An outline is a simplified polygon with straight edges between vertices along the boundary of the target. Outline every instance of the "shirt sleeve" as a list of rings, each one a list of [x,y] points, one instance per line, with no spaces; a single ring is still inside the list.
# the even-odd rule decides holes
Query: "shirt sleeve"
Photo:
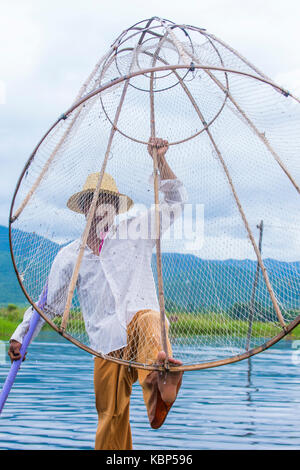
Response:
[[[62,315],[64,310],[67,296],[67,290],[72,274],[73,265],[64,250],[61,250],[56,257],[52,265],[48,279],[48,286],[47,299],[43,311],[49,319],[51,319],[58,315]],[[33,311],[33,307],[31,306],[24,312],[23,321],[20,323],[11,337],[10,340],[15,340],[22,344],[25,335],[28,330]],[[37,336],[45,322],[45,321],[41,316],[31,340],[31,341]]]
[[[23,321],[20,323],[11,337],[10,340],[14,340],[20,342],[18,343],[22,343],[25,335],[28,330],[31,318],[33,314],[33,308],[31,305],[25,312],[23,317]],[[41,316],[40,318],[37,325],[33,335],[31,341],[37,336],[41,329],[45,321]]]
[[[67,298],[68,288],[73,271],[73,263],[69,253],[64,250],[62,250],[57,256],[54,261],[51,268],[48,280],[48,289],[47,300],[44,308],[45,314],[51,318],[55,316],[59,316],[63,315]]]
[[[164,197],[163,201],[161,203],[165,203],[169,205],[181,205],[187,202],[188,198],[186,189],[181,181],[177,178],[173,179],[166,179],[162,180],[159,174],[158,177],[158,188],[161,193],[163,193]],[[154,183],[154,175],[152,174],[149,179],[149,183],[152,187]]]
[[[174,222],[182,213],[183,208],[188,199],[187,191],[182,182],[178,179],[168,179],[162,180],[158,175],[158,189],[163,195],[163,199],[160,201],[159,206],[161,217],[161,234],[163,234]],[[153,233],[155,230],[155,206],[152,206],[149,212],[149,216],[152,220],[148,222],[151,224],[151,239],[154,245],[155,241],[155,234]],[[154,176],[150,175],[149,184],[153,183]]]

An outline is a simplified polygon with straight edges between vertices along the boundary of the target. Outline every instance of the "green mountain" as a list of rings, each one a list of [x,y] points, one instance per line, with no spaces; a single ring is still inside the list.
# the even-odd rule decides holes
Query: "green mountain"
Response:
[[[28,301],[23,292],[17,279],[10,252],[8,227],[0,226],[0,305],[6,305],[9,303],[20,305],[28,304]],[[55,256],[60,248],[60,246],[48,240],[33,233],[22,232],[18,230],[14,230],[14,240],[18,245],[16,252],[18,259],[18,266],[22,265],[26,271],[26,278],[30,280],[30,274],[32,270],[31,261],[33,259],[42,265],[45,252],[49,259],[54,260]],[[36,285],[35,297],[38,298],[43,286]],[[32,285],[30,291],[33,292]]]
[[[164,286],[167,310],[178,309],[185,311],[195,312],[199,311],[222,310],[236,311],[236,305],[250,305],[257,265],[256,261],[231,259],[225,260],[206,260],[189,254],[169,253],[163,253],[162,259]],[[272,259],[265,259],[264,262],[277,299],[287,309],[300,309],[300,262],[283,262]],[[17,248],[18,264],[26,274],[27,282],[32,282],[31,274],[34,267],[31,263],[34,258],[35,268],[37,263],[41,265],[41,274],[45,265],[44,260],[46,255],[48,266],[52,262],[61,246],[49,240],[34,233],[28,233],[14,230],[14,238]],[[0,305],[11,303],[24,305],[27,301],[18,283],[9,252],[8,228],[0,225]],[[255,304],[260,312],[268,310],[272,313],[272,304],[261,271],[255,293]],[[34,290],[31,284],[30,291],[38,298],[43,286],[37,283]],[[155,255],[153,255],[153,271],[156,278],[156,266]],[[42,278],[41,283],[46,281]]]
[[[162,257],[165,297],[179,306],[183,307],[190,311],[218,307],[222,310],[230,308],[237,303],[250,304],[257,266],[257,262],[248,259],[242,260],[229,259],[225,260],[204,260],[195,256],[172,253],[165,253]],[[300,262],[282,262],[272,259],[264,259],[264,263],[277,299],[286,309],[300,309]],[[260,270],[255,293],[255,300],[266,307],[271,307],[272,303],[264,279]]]

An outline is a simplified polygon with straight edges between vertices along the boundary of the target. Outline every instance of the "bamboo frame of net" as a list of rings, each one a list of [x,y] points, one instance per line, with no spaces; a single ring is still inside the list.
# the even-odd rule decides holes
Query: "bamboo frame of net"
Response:
[[[101,78],[97,80],[100,86],[81,96],[76,101],[54,124],[41,140],[26,164],[17,184],[10,211],[10,222],[9,226],[10,242],[13,263],[18,279],[27,298],[39,313],[55,330],[75,344],[86,351],[120,364],[129,365],[126,361],[99,353],[86,346],[68,334],[65,330],[69,311],[81,261],[79,255],[69,288],[67,305],[64,314],[61,328],[57,327],[32,301],[24,286],[15,262],[11,238],[12,223],[18,218],[34,191],[30,192],[14,214],[13,210],[17,192],[26,171],[40,146],[51,131],[63,119],[67,119],[72,112],[77,109],[76,118],[80,115],[81,106],[91,98],[97,95],[101,96],[101,92],[112,86],[125,82],[122,96],[124,97],[130,80],[142,74],[151,74],[151,88],[150,92],[151,114],[151,135],[155,137],[154,108],[153,77],[156,72],[170,71],[176,74],[176,70],[189,69],[191,65],[188,58],[192,56],[182,48],[185,64],[154,66],[139,70],[117,78],[105,84],[101,84]],[[252,356],[270,347],[292,331],[300,322],[300,315],[287,325],[285,324],[257,246],[244,213],[225,162],[214,140],[210,128],[211,122],[207,124],[200,110],[195,106],[196,111],[204,127],[201,132],[205,131],[210,139],[225,173],[233,195],[255,252],[272,302],[282,328],[281,332],[262,345],[240,354],[217,361],[204,362],[200,364],[186,365],[180,367],[176,366],[176,370],[198,370],[233,363]],[[193,64],[194,69],[202,70],[210,76],[225,94],[225,102],[228,97],[240,113],[264,143],[299,192],[299,188],[294,181],[276,153],[267,141],[231,96],[227,82],[227,88],[214,76],[213,71],[224,72],[225,76],[230,73],[252,78],[272,86],[276,90],[284,95],[288,92],[270,80],[244,59],[236,51],[231,50],[256,72],[259,76],[227,67],[221,62],[221,67],[209,65]],[[164,37],[154,31],[158,26],[154,26],[148,29],[155,17],[149,19],[145,27],[139,27],[141,22],[123,32],[111,47],[110,52],[104,56],[106,61],[111,59],[121,45],[129,38],[140,35],[140,43],[147,33],[160,38]],[[117,125],[122,105],[121,101],[112,126],[111,134],[94,197],[92,202],[96,201],[99,192],[102,178],[108,158],[110,146],[115,132],[121,132]],[[156,151],[154,151],[153,165],[154,169],[154,191],[155,201],[158,201],[158,182],[157,178],[158,168]],[[82,241],[80,251],[83,252],[90,223],[95,209],[95,204],[92,203]],[[129,364],[138,368],[150,370],[165,370],[165,367],[157,365],[133,364]],[[220,42],[225,47],[229,47],[213,36],[208,34],[201,28],[193,28],[202,35]],[[51,155],[49,163],[39,176],[37,187],[55,157]],[[164,304],[163,284],[161,281],[160,292],[160,299],[161,315]],[[160,237],[157,237],[157,248],[158,260],[161,268]],[[159,233],[159,214],[156,209],[156,227]],[[177,25],[174,22],[172,28],[189,28],[184,25]],[[188,90],[185,83],[178,81],[188,95]],[[289,93],[290,97],[299,102],[298,98]],[[125,37],[131,30],[135,32],[131,36]],[[72,121],[68,128],[72,129]],[[165,314],[160,317],[165,320]],[[94,72],[99,69],[96,65]],[[167,33],[173,35],[173,31]],[[85,90],[88,84],[84,84]]]
[[[154,183],[155,220],[156,238],[156,257],[157,265],[158,287],[160,314],[161,336],[163,350],[166,355],[164,363],[165,370],[169,368],[169,355],[167,343],[166,322],[165,304],[162,269],[161,248],[161,224],[159,206],[159,198],[158,179],[159,175],[158,164],[158,151],[156,145],[153,148],[153,161]],[[151,137],[156,138],[155,125],[155,119],[154,96],[153,88],[154,76],[154,72],[151,72],[150,85],[150,119]],[[164,36],[160,41],[153,59],[152,65],[155,66],[156,61],[156,57],[165,38]]]

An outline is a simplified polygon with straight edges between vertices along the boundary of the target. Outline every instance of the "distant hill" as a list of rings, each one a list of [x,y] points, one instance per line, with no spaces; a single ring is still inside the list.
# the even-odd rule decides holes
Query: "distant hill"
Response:
[[[191,311],[201,308],[205,308],[220,305],[224,310],[236,303],[246,303],[250,302],[257,264],[257,262],[249,259],[241,260],[230,259],[226,260],[205,260],[189,254],[165,253],[162,257],[162,262],[165,293],[166,298]],[[300,308],[300,262],[283,262],[271,259],[264,259],[264,263],[277,298],[286,308]],[[258,284],[256,290],[256,301],[266,306],[272,305],[263,276],[260,270]]]
[[[222,310],[231,308],[235,303],[246,304],[250,302],[257,263],[251,260],[238,260],[234,259],[222,260],[205,260],[189,254],[169,253],[163,253],[162,260],[165,294],[167,309],[172,310],[172,307],[179,307],[184,310],[195,311],[221,307]],[[283,262],[272,259],[265,259],[264,262],[277,298],[286,308],[299,309],[300,289],[300,262]],[[18,242],[19,256],[28,281],[31,282],[31,263],[32,259],[41,264],[41,273],[44,266],[45,252],[47,256],[48,264],[52,262],[61,246],[47,239],[32,233],[26,233],[15,230],[16,239],[20,235]],[[0,305],[11,303],[22,304],[27,302],[18,283],[13,267],[9,250],[8,233],[8,228],[0,225]],[[272,304],[260,271],[255,301],[266,307]],[[156,276],[156,264],[154,255],[152,264],[155,278]],[[37,284],[35,296],[38,297],[42,287]]]
[[[9,233],[8,228],[0,225],[0,305],[6,305],[12,303],[19,305],[23,305],[29,303],[23,292],[18,281],[13,265],[10,252],[9,239]],[[54,259],[60,247],[60,246],[45,238],[39,236],[33,233],[28,233],[15,230],[15,240],[20,235],[18,242],[18,248],[19,260],[22,259],[22,264],[26,270],[26,278],[30,280],[30,272],[31,270],[30,263],[32,259],[42,264],[45,253],[50,261]],[[39,298],[41,287],[37,285],[35,298]]]

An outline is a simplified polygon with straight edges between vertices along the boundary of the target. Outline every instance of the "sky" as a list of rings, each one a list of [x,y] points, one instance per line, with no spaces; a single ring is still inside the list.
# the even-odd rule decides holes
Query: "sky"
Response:
[[[107,51],[110,45],[121,32],[140,20],[154,16],[167,18],[175,22],[190,24],[205,28],[237,50],[276,82],[299,96],[300,92],[300,67],[299,54],[300,32],[299,23],[300,1],[287,0],[283,3],[278,0],[266,1],[251,0],[211,0],[207,2],[170,0],[145,2],[135,0],[127,2],[116,0],[110,3],[92,0],[19,0],[2,0],[0,8],[0,65],[0,157],[2,165],[0,192],[0,224],[7,225],[9,208],[15,185],[27,159],[38,141],[58,116],[70,106],[82,84],[93,68],[98,59]]]

